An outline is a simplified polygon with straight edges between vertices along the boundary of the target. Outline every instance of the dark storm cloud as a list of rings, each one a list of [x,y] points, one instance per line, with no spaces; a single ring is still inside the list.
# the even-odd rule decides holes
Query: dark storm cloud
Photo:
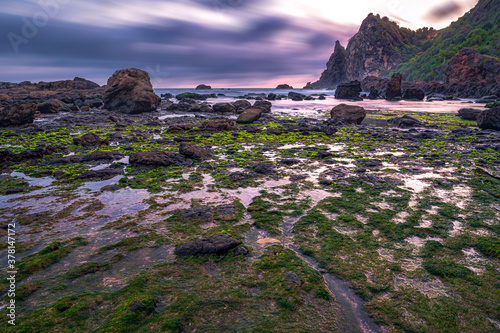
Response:
[[[427,19],[431,22],[437,22],[461,12],[462,8],[462,7],[459,2],[454,1],[450,1],[448,2],[443,4],[439,6],[433,8],[425,17]]]
[[[307,28],[290,18],[257,15],[247,18],[246,24],[237,29],[221,25],[162,18],[153,25],[148,22],[103,26],[53,19],[45,25],[26,43],[19,43],[17,54],[6,33],[11,32],[22,37],[23,20],[21,15],[0,13],[0,31],[6,32],[0,39],[0,81],[45,80],[65,79],[75,76],[82,76],[96,80],[102,84],[116,69],[134,67],[148,70],[155,85],[173,86],[183,82],[240,82],[241,86],[248,82],[268,81],[274,77],[319,74],[333,48],[336,38],[345,40],[355,32],[351,27],[331,25],[331,31],[318,31],[313,27]],[[229,10],[237,11],[248,6],[248,1],[226,0],[222,4]],[[215,1],[196,1],[208,8],[218,8]]]

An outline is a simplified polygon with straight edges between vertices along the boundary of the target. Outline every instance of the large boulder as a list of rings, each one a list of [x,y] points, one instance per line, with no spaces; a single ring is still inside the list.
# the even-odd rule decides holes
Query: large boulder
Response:
[[[395,73],[391,78],[387,86],[386,93],[386,99],[389,100],[393,100],[398,98],[402,98],[402,89],[401,85],[402,81],[402,75],[398,73]]]
[[[236,109],[234,105],[230,103],[217,103],[213,105],[213,111],[217,113],[235,113],[236,111]]]
[[[409,88],[404,91],[403,96],[402,98],[405,100],[414,100],[423,101],[425,97],[425,93],[422,89],[416,88]]]
[[[495,130],[500,131],[500,106],[483,111],[477,116],[477,120],[478,126],[482,129],[491,129]]]
[[[55,114],[59,112],[60,111],[66,112],[70,112],[71,111],[67,105],[63,102],[57,99],[52,99],[52,100],[38,104],[37,107],[38,111],[42,114]]]
[[[331,117],[333,120],[341,122],[345,124],[360,124],[366,116],[366,111],[363,107],[341,104],[334,107],[331,111]]]
[[[147,112],[155,111],[161,102],[161,98],[154,93],[148,72],[133,68],[116,71],[108,80],[105,92],[103,97],[104,107],[109,110],[116,111],[128,114],[137,114]]]
[[[477,117],[482,111],[482,110],[470,108],[463,108],[458,111],[458,114],[462,119],[467,120],[477,121]]]
[[[25,125],[23,124],[33,123],[34,119],[40,115],[39,111],[37,111],[36,104],[32,103],[25,103],[23,104],[11,104],[0,109],[0,127]]]
[[[197,160],[201,160],[212,155],[212,150],[198,147],[193,144],[184,142],[180,144],[179,151],[180,154],[186,156],[187,158],[191,158]]]
[[[146,166],[156,167],[177,166],[189,166],[193,164],[193,161],[180,154],[175,153],[170,151],[165,151],[155,150],[153,151],[145,152],[141,152],[135,153],[131,155],[129,161],[131,165]]]
[[[263,113],[271,113],[272,103],[268,101],[263,101],[259,100],[254,103],[253,108],[257,108],[261,109]]]
[[[261,109],[253,107],[253,108],[246,109],[243,113],[240,114],[236,121],[237,123],[242,124],[248,124],[252,123],[257,120],[261,117],[263,111]]]
[[[197,90],[212,90],[212,87],[208,85],[202,84],[201,84],[197,86],[196,89]]]
[[[362,90],[361,88],[361,84],[359,81],[355,80],[348,83],[338,85],[335,92],[335,98],[338,99],[355,99],[359,98],[359,96]]]
[[[223,234],[219,234],[209,238],[193,241],[189,241],[180,245],[176,248],[175,253],[180,256],[208,255],[213,254],[224,254],[241,244],[241,241],[234,239],[227,235]]]

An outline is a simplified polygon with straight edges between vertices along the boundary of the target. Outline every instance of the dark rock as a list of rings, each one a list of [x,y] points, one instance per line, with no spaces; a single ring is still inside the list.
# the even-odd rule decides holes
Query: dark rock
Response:
[[[141,301],[137,301],[133,303],[130,307],[130,311],[133,312],[137,312],[142,308],[144,307],[144,303],[140,302]]]
[[[234,239],[227,235],[223,234],[220,234],[215,236],[205,239],[194,241],[189,241],[177,247],[175,251],[177,255],[182,256],[205,255],[216,254],[220,255],[225,253],[241,244],[241,241]]]
[[[397,98],[401,98],[402,96],[402,89],[401,85],[402,81],[402,75],[398,73],[397,73],[393,75],[392,75],[391,79],[388,84],[387,86],[386,93],[386,99],[389,100],[394,100]]]
[[[27,190],[31,187],[24,186],[26,187],[20,187],[12,188],[5,190],[5,194],[8,195],[20,193],[25,191],[26,190]]]
[[[370,92],[368,96],[368,99],[374,100],[379,98],[380,97],[379,92],[376,88],[372,87],[371,86]]]
[[[63,111],[66,110],[66,112],[70,112],[69,108],[66,104],[61,101],[57,99],[53,99],[50,101],[38,104],[37,107],[38,111],[42,114],[55,114],[59,112],[61,108]]]
[[[263,113],[269,113],[271,112],[272,104],[271,102],[262,100],[260,101],[256,101],[253,106],[253,108],[257,108],[261,109]]]
[[[235,172],[234,172],[229,175],[229,179],[233,181],[241,181],[250,178],[252,178],[252,176],[251,174],[237,171]]]
[[[268,100],[273,101],[277,99],[277,95],[273,93],[269,93],[267,97]]]
[[[236,121],[236,123],[243,124],[248,124],[252,123],[260,118],[263,112],[262,109],[261,109],[253,107],[247,109],[240,114]]]
[[[402,98],[405,100],[414,100],[423,101],[425,97],[425,93],[422,89],[414,88],[409,88],[405,90]]]
[[[236,256],[243,255],[243,256],[247,256],[249,253],[248,249],[242,246],[240,246],[236,248],[233,253],[235,257]]]
[[[292,165],[299,164],[300,162],[300,160],[296,159],[283,159],[278,162],[279,164],[288,165]]]
[[[220,216],[231,216],[237,213],[237,207],[234,205],[226,205],[224,206],[220,206],[216,208],[216,213]]]
[[[99,108],[103,106],[104,104],[104,103],[101,99],[97,98],[93,99],[88,99],[84,101],[84,105],[88,106],[92,108]]]
[[[287,84],[280,84],[275,88],[278,90],[289,90],[293,89],[293,87]]]
[[[380,167],[383,165],[381,161],[380,160],[370,159],[360,159],[354,162],[356,163],[356,164],[361,166],[372,167]]]
[[[500,106],[483,111],[477,117],[477,122],[479,127],[484,130],[490,129],[498,131],[500,131]]]
[[[201,84],[197,86],[196,89],[197,90],[212,90],[212,87],[208,85],[202,84]]]
[[[179,149],[179,153],[182,155],[186,156],[187,158],[191,158],[197,160],[201,160],[210,156],[213,154],[213,150],[198,147],[193,144],[187,143],[181,143]]]
[[[359,96],[362,90],[361,88],[361,84],[359,81],[355,80],[348,83],[338,85],[335,92],[335,98],[338,99],[352,99],[359,98]]]
[[[106,152],[108,151],[96,151],[90,154],[80,155],[76,155],[68,156],[60,158],[52,158],[45,162],[41,165],[49,165],[70,164],[87,162],[96,161],[108,161],[117,160],[123,158],[124,154],[120,152],[112,151]]]
[[[155,167],[164,166],[191,166],[193,163],[193,161],[180,154],[174,153],[170,151],[162,151],[157,150],[153,151],[145,152],[140,152],[130,155],[130,165],[149,166]]]
[[[233,105],[236,109],[237,113],[241,113],[245,110],[251,107],[251,103],[249,101],[245,100],[238,100],[232,103]]]
[[[308,177],[305,175],[293,175],[288,178],[292,181],[296,181],[305,179]]]
[[[307,97],[306,95],[295,92],[294,93],[293,91],[288,93],[288,98],[294,101],[302,101]]]
[[[4,107],[0,109],[0,127],[16,126],[33,123],[34,119],[40,115],[39,111],[37,111],[36,104],[32,103],[25,103],[23,104],[11,104]]]
[[[266,175],[271,174],[273,174],[277,172],[275,168],[275,165],[271,163],[256,163],[248,167],[257,173]]]
[[[103,140],[97,135],[93,133],[88,133],[80,137],[76,138],[73,139],[73,143],[76,145],[87,146],[95,146],[108,145],[110,144],[108,140]]]
[[[217,113],[234,113],[236,112],[236,108],[230,103],[218,103],[213,105],[213,111]]]
[[[319,182],[319,184],[329,186],[333,184],[333,181],[328,179],[321,179]]]
[[[470,108],[463,108],[458,111],[458,114],[462,119],[467,120],[477,121],[477,117],[482,111],[482,110]]]
[[[404,117],[389,119],[389,122],[397,123],[397,127],[402,128],[403,128],[426,127],[425,123],[422,122],[416,118],[406,115],[402,116]]]
[[[214,211],[213,207],[203,206],[204,207],[199,207],[186,210],[182,213],[182,217],[188,219],[210,219],[213,217],[213,213]]]
[[[331,111],[331,116],[332,120],[339,121],[345,124],[360,124],[366,116],[366,111],[363,107],[341,104],[334,107]]]
[[[137,114],[147,112],[155,111],[161,103],[161,98],[154,93],[148,72],[137,69],[125,69],[116,71],[108,80],[103,98],[104,102],[104,108],[114,111],[130,114]]]

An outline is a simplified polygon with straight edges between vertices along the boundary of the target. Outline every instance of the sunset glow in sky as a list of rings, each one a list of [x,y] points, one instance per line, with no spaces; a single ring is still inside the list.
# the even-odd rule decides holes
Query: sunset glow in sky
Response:
[[[337,40],[346,46],[349,38],[356,33],[362,20],[371,12],[386,16],[404,26],[414,29],[426,26],[444,28],[473,7],[478,0],[361,0],[341,1],[309,0],[135,0],[122,1],[113,0],[0,0],[0,23],[2,34],[0,45],[0,81],[18,82],[28,80],[34,82],[70,79],[77,75],[104,85],[109,76],[117,69],[136,67],[150,72],[154,87],[191,87],[203,82],[218,87],[273,87],[280,83],[287,83],[300,87],[319,78]]]

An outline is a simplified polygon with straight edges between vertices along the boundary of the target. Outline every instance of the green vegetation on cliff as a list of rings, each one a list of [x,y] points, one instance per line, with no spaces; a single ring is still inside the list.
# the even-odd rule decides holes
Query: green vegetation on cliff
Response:
[[[443,30],[434,38],[428,40],[420,45],[412,46],[405,50],[400,50],[403,56],[403,63],[397,66],[395,70],[388,74],[399,72],[403,74],[408,81],[425,81],[440,80],[444,79],[448,61],[459,51],[464,47],[476,49],[482,54],[500,58],[500,3],[496,0],[480,0],[476,6],[462,17]],[[404,55],[415,53],[411,59],[407,60]],[[420,47],[420,51],[414,52],[418,47]]]

